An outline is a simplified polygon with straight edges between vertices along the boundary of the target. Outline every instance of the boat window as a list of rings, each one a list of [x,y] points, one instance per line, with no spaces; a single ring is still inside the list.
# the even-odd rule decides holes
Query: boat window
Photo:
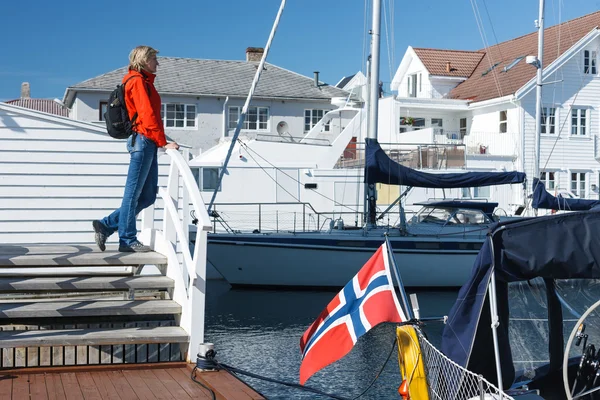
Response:
[[[491,222],[485,214],[479,210],[462,209],[458,209],[451,219],[450,218],[449,223],[456,224],[488,224]]]
[[[428,223],[445,224],[448,220],[452,214],[448,209],[433,207],[423,207],[413,219],[412,222],[421,223]]]

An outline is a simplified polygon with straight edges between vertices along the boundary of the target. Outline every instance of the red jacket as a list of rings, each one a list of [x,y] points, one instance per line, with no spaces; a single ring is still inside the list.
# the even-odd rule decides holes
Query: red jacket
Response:
[[[145,136],[155,142],[158,147],[162,147],[167,144],[163,123],[161,119],[161,98],[154,86],[155,75],[147,72],[139,72],[135,70],[129,70],[122,80],[124,83],[130,76],[138,76],[141,78],[134,78],[128,81],[125,90],[125,103],[131,120],[135,113],[138,113],[135,123],[135,131]]]

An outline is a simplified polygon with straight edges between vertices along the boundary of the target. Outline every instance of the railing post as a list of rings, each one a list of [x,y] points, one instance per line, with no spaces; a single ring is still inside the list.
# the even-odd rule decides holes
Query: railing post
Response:
[[[259,209],[259,213],[258,218],[259,218],[258,222],[258,226],[259,232],[262,232],[261,224],[262,220],[262,208],[260,202],[258,205]]]
[[[293,232],[296,233],[296,213],[294,210],[293,225]]]
[[[306,232],[306,204],[303,204],[303,215],[302,220],[303,218],[303,232]]]
[[[279,232],[278,225],[279,227],[278,214],[278,210],[276,210],[276,231],[277,233]]]

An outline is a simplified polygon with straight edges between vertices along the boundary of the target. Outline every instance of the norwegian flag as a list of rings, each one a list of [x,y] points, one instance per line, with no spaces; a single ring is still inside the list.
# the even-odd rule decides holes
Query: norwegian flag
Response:
[[[304,384],[314,373],[345,356],[353,347],[358,338],[375,326],[383,322],[398,322],[407,321],[395,293],[390,273],[387,246],[385,242],[353,278],[336,296],[303,335],[300,342],[300,346],[303,356],[300,371],[300,383]]]

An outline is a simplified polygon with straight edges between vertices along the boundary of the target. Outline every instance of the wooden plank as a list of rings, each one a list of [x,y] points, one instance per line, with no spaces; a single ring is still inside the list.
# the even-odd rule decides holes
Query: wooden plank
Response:
[[[134,344],[125,344],[124,349],[124,362],[127,363],[135,363],[136,361],[136,345]],[[125,328],[134,329],[135,329],[136,322],[126,322],[125,324]]]
[[[80,373],[75,373],[80,388],[83,394],[83,398],[86,400],[102,400],[102,396],[95,383],[90,373],[88,372],[84,372]]]
[[[123,371],[108,371],[107,375],[109,379],[114,386],[122,400],[123,399],[137,399],[139,398],[134,390],[123,373]]]
[[[83,397],[83,393],[82,393],[78,383],[77,378],[75,373],[62,373],[60,375],[64,390],[67,400],[73,399],[74,400],[81,400]]]
[[[165,370],[174,380],[178,382],[181,387],[188,393],[188,395],[194,399],[213,399],[210,393],[199,385],[191,380],[189,373],[184,374],[180,369],[169,369]]]
[[[80,365],[84,365],[88,364],[88,346],[86,345],[78,345],[80,346],[76,346],[76,364]],[[78,324],[75,326],[76,330],[81,329],[85,329],[89,327],[89,325],[87,324]]]
[[[156,376],[149,370],[139,370],[137,372],[147,386],[152,392],[155,397],[159,399],[166,399],[164,400],[172,399],[172,396],[170,392]]]
[[[62,277],[18,277],[0,278],[0,292],[9,293],[14,293],[15,291],[30,292],[67,291],[72,292],[96,290],[109,291],[113,290],[146,289],[170,289],[174,287],[174,281],[168,277],[162,276],[132,276],[128,277],[100,276],[89,277],[67,276]]]
[[[14,357],[15,363],[14,367],[23,367],[27,366],[27,355],[26,348],[22,347],[18,347],[16,348],[15,349],[15,359]]]
[[[25,266],[114,266],[129,265],[162,264],[166,264],[166,257],[156,252],[138,253],[120,253],[115,246],[107,247],[106,251],[102,252],[95,246],[90,245],[66,246],[18,245],[0,245],[0,266],[6,267]]]
[[[239,380],[228,372],[221,370],[222,371],[210,372],[196,372],[196,378],[217,391],[226,398],[234,400],[253,399],[255,400],[264,398],[250,387]]]
[[[30,376],[30,389],[31,399],[40,400],[47,400],[48,398],[46,384],[45,379],[45,375],[41,374],[34,374]]]
[[[148,348],[147,344],[143,343],[139,344],[136,344],[136,362],[139,363],[147,363],[148,361]],[[147,327],[147,322],[136,322],[135,324],[136,328],[142,328]]]
[[[69,345],[73,346],[123,344],[140,344],[173,342],[184,343],[188,341],[189,337],[182,327],[168,326],[166,327],[138,327],[105,329],[107,328],[85,329],[68,329],[36,331],[0,331],[0,347],[4,348],[34,346],[56,346]],[[134,326],[134,323],[127,323]]]
[[[95,383],[96,387],[100,393],[101,399],[116,400],[120,400],[121,398],[111,380],[106,372],[94,372],[90,374]]]
[[[164,370],[157,369],[155,370],[147,370],[152,372],[156,378],[158,380],[165,386],[171,395],[171,398],[176,399],[183,399],[183,400],[191,398],[185,390],[176,380],[172,378],[170,374]]]
[[[124,371],[122,372],[132,388],[139,399],[156,399],[152,392],[146,385],[143,378],[139,373],[139,371]]]
[[[2,368],[10,368],[14,367],[14,349],[12,348],[2,348]]]
[[[151,369],[172,369],[183,368],[189,365],[187,362],[175,362],[174,363],[132,364],[110,365],[63,366],[53,367],[20,368],[7,369],[2,370],[0,376],[8,374],[18,375],[21,374],[34,374],[45,373],[49,374],[62,373],[74,373],[87,372],[110,371],[132,370]]]
[[[91,346],[91,344],[88,348],[88,363],[91,364],[99,364],[100,362],[100,346],[98,345]],[[100,328],[100,324],[89,324],[89,329],[98,329]]]
[[[148,353],[147,361],[152,363],[160,361],[159,360],[159,355],[158,353],[159,349],[159,345],[156,343],[151,343],[153,344],[148,344],[147,354]],[[154,321],[148,323],[148,326],[153,329],[158,327],[159,326],[158,322]]]
[[[37,367],[39,364],[39,348],[37,347],[27,347],[26,351],[27,357],[27,366],[30,367]],[[33,327],[29,329],[31,330],[29,331],[38,331],[38,327]]]
[[[17,400],[30,400],[29,391],[29,375],[25,374],[23,375],[19,375],[14,378],[12,382],[12,399]]]
[[[11,400],[12,396],[12,382],[15,377],[11,375],[5,374],[1,375],[0,376],[0,400]]]
[[[45,379],[48,397],[49,400],[65,400],[66,397],[60,374],[47,374]]]
[[[181,314],[181,306],[175,302],[170,300],[140,300],[126,301],[107,300],[103,301],[59,301],[37,302],[0,303],[0,318],[31,318],[54,317],[69,317],[73,318],[91,316],[111,316],[154,315],[177,314]]]

